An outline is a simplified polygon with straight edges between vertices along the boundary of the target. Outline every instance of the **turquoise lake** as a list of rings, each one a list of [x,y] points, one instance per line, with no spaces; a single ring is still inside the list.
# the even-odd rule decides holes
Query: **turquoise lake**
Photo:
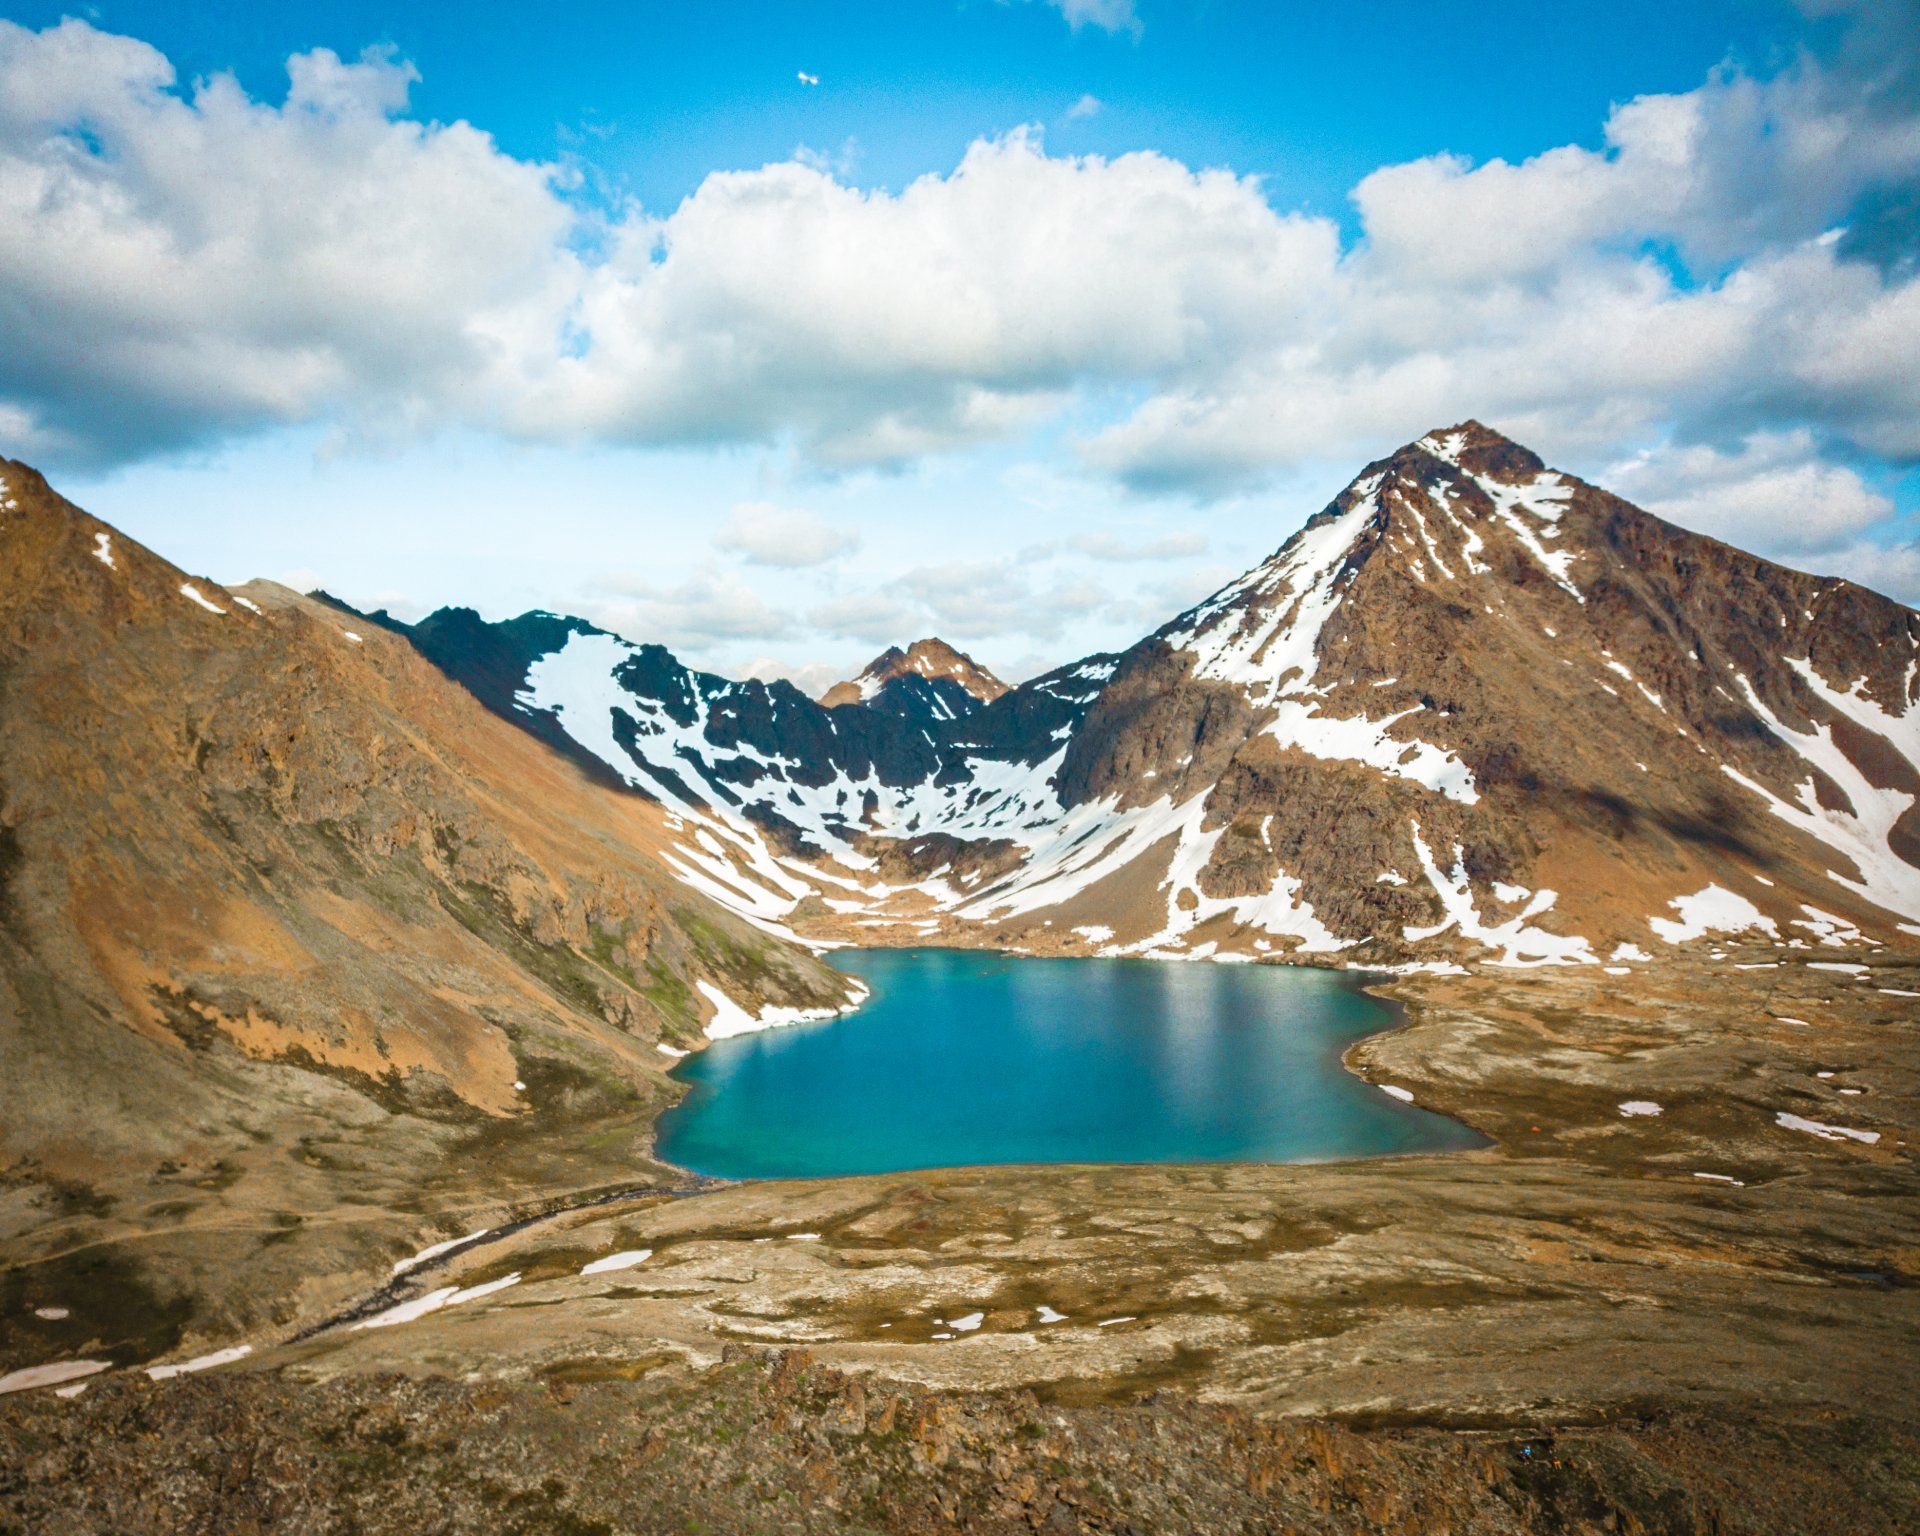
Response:
[[[1392,1026],[1394,1013],[1345,974],[1301,968],[1014,957],[975,951],[920,949],[839,952],[832,963],[869,983],[873,996],[860,1011],[832,1022],[787,1027],[716,1041],[675,1068],[691,1092],[658,1122],[658,1153],[680,1166],[728,1178],[825,1176],[979,1164],[1087,1162],[1311,1161],[1479,1146],[1484,1138],[1457,1122],[1395,1100],[1343,1070],[1339,1055],[1354,1040]]]

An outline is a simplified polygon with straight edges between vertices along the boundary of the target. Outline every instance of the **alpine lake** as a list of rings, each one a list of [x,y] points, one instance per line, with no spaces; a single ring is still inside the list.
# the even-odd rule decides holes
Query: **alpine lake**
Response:
[[[1381,1156],[1482,1146],[1485,1139],[1461,1123],[1400,1101],[1343,1069],[1340,1055],[1352,1042],[1395,1025],[1394,1008],[1362,991],[1363,976],[1301,967],[1104,959],[1039,959],[981,951],[925,948],[841,951],[832,961],[872,989],[863,1007],[839,1019],[742,1034],[713,1042],[674,1069],[691,1091],[657,1123],[657,1148],[664,1159],[704,1174],[737,1179],[834,1176],[990,1164],[1297,1162]]]

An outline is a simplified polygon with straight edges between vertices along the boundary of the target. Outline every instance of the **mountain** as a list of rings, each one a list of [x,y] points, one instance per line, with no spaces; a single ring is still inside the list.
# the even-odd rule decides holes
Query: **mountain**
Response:
[[[466,653],[466,687],[454,685],[403,636],[267,582],[228,590],[177,568],[61,499],[27,466],[0,460],[0,1059],[0,1234],[15,1255],[42,1252],[74,1292],[100,1284],[102,1257],[122,1237],[158,1271],[172,1257],[208,1297],[245,1272],[251,1291],[321,1298],[311,1277],[382,1268],[445,1209],[482,1216],[573,1189],[631,1181],[646,1164],[645,1126],[670,1097],[667,1054],[769,1009],[839,1011],[850,985],[806,949],[688,888],[661,860],[678,842],[658,804],[606,787],[616,776],[564,735],[558,739],[600,782],[539,739],[539,721],[508,723],[483,706],[489,665],[512,670],[511,646],[558,646],[582,627],[534,623],[458,631],[493,647]],[[128,1329],[159,1324],[117,1301]],[[156,1199],[176,1218],[155,1228]]]
[[[680,840],[668,860],[723,905],[818,936],[946,939],[1040,951],[1314,961],[1443,969],[1464,963],[1637,965],[1675,945],[1741,939],[1838,948],[1920,931],[1920,616],[1856,584],[1796,572],[1670,525],[1471,421],[1424,437],[1370,466],[1266,562],[1120,654],[1089,657],[949,716],[816,704],[784,684],[738,683],[685,669],[666,652],[539,614],[498,627],[511,660],[481,667],[477,642],[440,663],[525,727],[574,744],[676,815]],[[438,615],[413,633],[433,650]]]
[[[819,701],[828,709],[857,705],[918,720],[957,718],[1007,693],[1007,685],[968,656],[935,637],[915,641],[908,649],[888,648],[853,679],[836,684]]]

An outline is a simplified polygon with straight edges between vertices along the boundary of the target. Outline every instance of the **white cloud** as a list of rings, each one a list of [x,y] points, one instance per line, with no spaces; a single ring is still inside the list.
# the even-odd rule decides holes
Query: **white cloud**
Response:
[[[790,682],[810,697],[817,698],[848,675],[847,669],[830,662],[817,660],[791,664],[774,657],[760,656],[754,658],[736,671],[740,677],[765,681],[782,680]]]
[[[396,619],[405,623],[413,623],[426,616],[430,609],[429,605],[403,591],[392,589],[383,589],[376,592],[363,602],[357,602],[353,605],[369,612],[383,610]]]
[[[765,599],[730,571],[707,566],[680,584],[657,584],[632,575],[612,575],[571,607],[592,622],[638,643],[658,643],[693,655],[715,646],[746,640],[772,640],[788,636],[795,628],[793,615]]]
[[[1852,470],[1920,461],[1920,274],[1899,212],[1920,197],[1920,91],[1892,10],[1852,5],[1840,43],[1762,80],[1724,68],[1691,92],[1635,98],[1610,113],[1600,148],[1558,147],[1517,164],[1435,157],[1380,169],[1354,190],[1362,237],[1344,242],[1335,221],[1275,211],[1255,180],[1145,152],[1114,157],[1049,155],[1033,130],[975,143],[955,169],[891,191],[857,189],[818,157],[711,175],[666,217],[596,209],[558,168],[514,160],[473,126],[425,124],[405,116],[411,67],[385,54],[295,56],[283,103],[256,101],[224,75],[180,90],[164,56],[73,20],[39,34],[0,23],[0,445],[60,459],[124,460],[297,420],[364,435],[406,435],[451,422],[554,443],[788,443],[819,466],[892,465],[1065,421],[1086,426],[1085,463],[1133,485],[1203,493],[1254,483],[1301,462],[1352,464],[1434,426],[1475,414],[1579,470],[1717,445],[1695,485],[1660,491],[1735,538],[1816,536],[1841,548],[1877,505]],[[1119,0],[1055,0],[1071,23],[1125,32],[1139,19]],[[1785,500],[1814,497],[1826,522],[1778,533]],[[932,597],[903,588],[892,599],[928,613]]]
[[[1031,562],[1010,556],[917,566],[865,591],[843,594],[813,608],[807,621],[825,635],[875,644],[904,644],[930,633],[952,641],[1011,636],[1045,640],[1059,636],[1070,622],[1100,613],[1109,603],[1105,591],[1095,583],[1073,580],[1038,580]]]
[[[951,175],[922,177],[896,194],[848,187],[816,168],[791,162],[711,176],[662,223],[625,222],[607,260],[584,275],[571,326],[579,345],[529,381],[510,418],[517,429],[534,436],[579,433],[626,441],[768,439],[793,432],[812,456],[829,464],[886,463],[1009,435],[1057,412],[1084,379],[1177,373],[1279,336],[1313,303],[1338,254],[1332,225],[1271,210],[1252,182],[1221,171],[1195,172],[1164,156],[1050,157],[1030,130],[974,144]]]
[[[1083,93],[1066,111],[1064,115],[1069,120],[1085,119],[1095,116],[1102,110],[1104,105],[1100,99],[1090,93]]]
[[[807,614],[808,622],[820,632],[834,637],[879,645],[901,643],[917,637],[924,618],[923,610],[899,597],[882,592],[867,592],[837,596],[815,607]]]
[[[1137,562],[1187,558],[1203,553],[1207,547],[1206,535],[1190,530],[1174,532],[1142,541],[1130,541],[1110,531],[1100,531],[1077,535],[1068,542],[1074,550],[1093,559],[1110,562]]]
[[[750,563],[781,568],[803,568],[821,565],[858,547],[859,537],[851,531],[834,527],[814,513],[763,502],[749,502],[734,506],[712,541],[720,548],[738,553]]]
[[[1130,594],[1112,599],[1105,615],[1129,633],[1150,633],[1200,601],[1218,591],[1242,572],[1228,566],[1211,563],[1147,581]]]
[[[1135,9],[1134,0],[1044,0],[1058,11],[1075,31],[1088,25],[1110,33],[1125,32],[1138,35],[1142,28]]]
[[[474,127],[396,120],[414,71],[376,50],[349,64],[325,49],[291,58],[286,101],[277,109],[250,99],[231,77],[217,74],[177,93],[171,63],[147,45],[69,20],[40,34],[0,21],[0,407],[31,417],[28,438],[57,443],[66,457],[125,458],[274,423],[320,419],[407,428],[472,409],[472,381],[490,376],[517,337],[552,329],[567,263],[561,254],[573,223],[552,168],[511,159]]]
[[[1732,452],[1703,444],[1644,453],[1611,469],[1602,477],[1607,487],[1678,525],[1777,555],[1838,550],[1856,542],[1861,534],[1893,513],[1891,500],[1867,486],[1853,469],[1821,462],[1810,433],[1754,434]]]
[[[1885,546],[1863,541],[1822,555],[1806,563],[1820,574],[1844,577],[1908,605],[1920,607],[1920,540]]]
[[[996,558],[918,567],[897,578],[895,588],[918,602],[928,616],[933,631],[945,638],[979,638],[1013,635],[1047,639],[1059,634],[1067,621],[1100,611],[1107,599],[1103,590],[1093,583],[1081,581],[1036,585],[1029,565],[1015,558]]]

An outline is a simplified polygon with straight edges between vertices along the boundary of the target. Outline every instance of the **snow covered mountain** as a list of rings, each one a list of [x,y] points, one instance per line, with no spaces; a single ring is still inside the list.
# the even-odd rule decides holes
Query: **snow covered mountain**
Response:
[[[1668,946],[1729,935],[1799,946],[1857,944],[1920,928],[1920,616],[1860,586],[1788,570],[1660,521],[1472,422],[1427,436],[1369,467],[1270,559],[1121,654],[1092,657],[993,696],[961,683],[972,706],[873,704],[912,672],[913,651],[889,653],[855,683],[868,707],[816,704],[785,683],[728,682],[573,620],[535,613],[501,626],[443,612],[409,631],[420,648],[494,707],[667,806],[678,841],[666,856],[678,879],[760,924],[817,938],[933,937],[1045,951],[1390,964],[1636,964]]]
[[[836,684],[820,698],[826,708],[860,705],[915,718],[945,719],[968,713],[1007,692],[1007,685],[972,659],[935,637],[916,641],[906,649],[890,647],[853,679]]]

